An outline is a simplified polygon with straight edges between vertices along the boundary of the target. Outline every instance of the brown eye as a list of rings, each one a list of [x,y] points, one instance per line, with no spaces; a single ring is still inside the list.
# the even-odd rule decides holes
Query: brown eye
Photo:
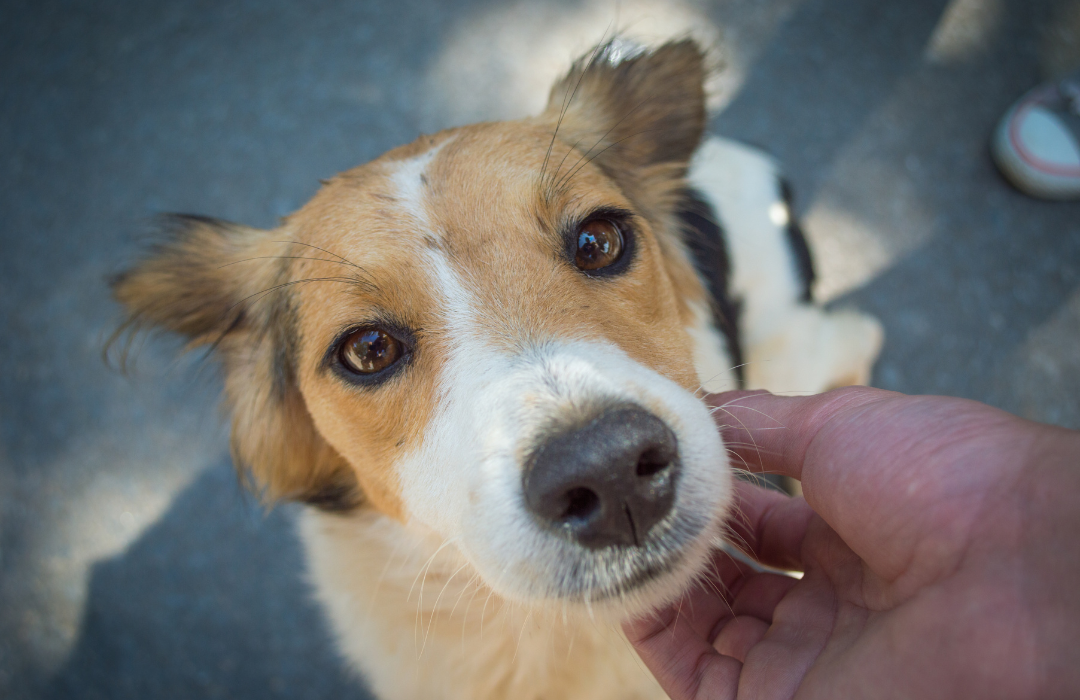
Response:
[[[380,328],[363,328],[352,333],[346,338],[339,351],[339,356],[343,365],[348,369],[358,374],[374,374],[391,366],[404,354],[401,343]]]
[[[621,232],[612,222],[605,219],[595,219],[584,224],[578,233],[575,263],[579,269],[588,271],[601,269],[617,261],[623,252],[624,244]]]

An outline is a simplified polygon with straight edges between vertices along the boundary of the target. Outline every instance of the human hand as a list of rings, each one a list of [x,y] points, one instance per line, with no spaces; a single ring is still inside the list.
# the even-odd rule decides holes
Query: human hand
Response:
[[[774,573],[758,573],[718,552],[713,574],[670,608],[625,625],[627,637],[672,699],[767,698],[1080,697],[1080,433],[1032,423],[973,401],[935,397],[913,397],[867,388],[850,388],[810,397],[786,398],[763,394],[731,393],[710,397],[735,465],[801,479],[804,497],[791,498],[744,482],[737,485],[738,514],[731,519],[732,541],[764,565],[806,572],[801,580]]]

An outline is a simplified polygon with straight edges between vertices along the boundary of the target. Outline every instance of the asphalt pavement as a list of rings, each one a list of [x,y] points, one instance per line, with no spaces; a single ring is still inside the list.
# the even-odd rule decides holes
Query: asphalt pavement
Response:
[[[119,317],[104,280],[137,255],[155,213],[194,212],[265,227],[302,204],[325,178],[429,131],[474,120],[520,116],[541,108],[551,79],[613,27],[652,41],[689,32],[716,47],[713,131],[759,145],[777,156],[792,183],[820,271],[817,293],[831,304],[874,312],[885,324],[886,342],[873,384],[903,392],[947,394],[981,400],[1033,419],[1080,428],[1080,203],[1045,203],[1018,194],[999,177],[988,156],[987,140],[1000,114],[1029,87],[1080,65],[1080,4],[1074,0],[735,0],[714,2],[607,0],[373,2],[6,0],[0,7],[0,470],[0,698],[366,698],[367,694],[340,662],[304,582],[292,506],[267,513],[239,488],[229,463],[226,429],[217,405],[221,380],[212,361],[180,354],[176,338],[147,339],[126,376],[103,363],[102,348]]]

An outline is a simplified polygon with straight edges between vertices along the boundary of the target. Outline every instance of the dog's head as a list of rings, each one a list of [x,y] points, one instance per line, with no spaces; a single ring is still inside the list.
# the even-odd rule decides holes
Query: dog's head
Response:
[[[328,510],[371,508],[453,543],[495,592],[519,601],[631,599],[653,604],[680,591],[701,565],[731,494],[724,449],[706,407],[694,395],[699,385],[688,328],[704,293],[680,241],[675,205],[704,124],[703,55],[691,41],[622,56],[612,43],[583,58],[552,90],[549,107],[536,119],[462,127],[428,136],[336,177],[277,230],[261,231],[202,218],[176,217],[173,240],[117,280],[115,290],[135,327],[154,325],[185,334],[196,344],[211,344],[224,363],[236,461],[269,498],[299,499]]]

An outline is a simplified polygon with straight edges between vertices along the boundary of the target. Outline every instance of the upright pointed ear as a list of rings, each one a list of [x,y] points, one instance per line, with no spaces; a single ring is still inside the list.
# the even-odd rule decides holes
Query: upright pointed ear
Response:
[[[542,119],[552,124],[560,140],[576,148],[616,179],[656,166],[666,165],[680,176],[701,139],[705,124],[705,60],[701,48],[691,40],[673,41],[649,52],[617,39],[598,47],[575,63],[567,75],[553,86]],[[572,158],[561,169],[566,172]]]
[[[223,361],[227,400],[232,413],[232,443],[234,460],[245,482],[268,500],[290,499],[305,501],[332,511],[354,508],[360,501],[359,487],[350,466],[319,436],[295,380],[296,336],[290,292],[291,244],[281,242],[282,235],[202,217],[172,216],[163,220],[167,240],[135,266],[117,276],[112,283],[114,295],[127,311],[127,319],[114,338],[157,328],[187,336],[190,348],[207,345]]]

